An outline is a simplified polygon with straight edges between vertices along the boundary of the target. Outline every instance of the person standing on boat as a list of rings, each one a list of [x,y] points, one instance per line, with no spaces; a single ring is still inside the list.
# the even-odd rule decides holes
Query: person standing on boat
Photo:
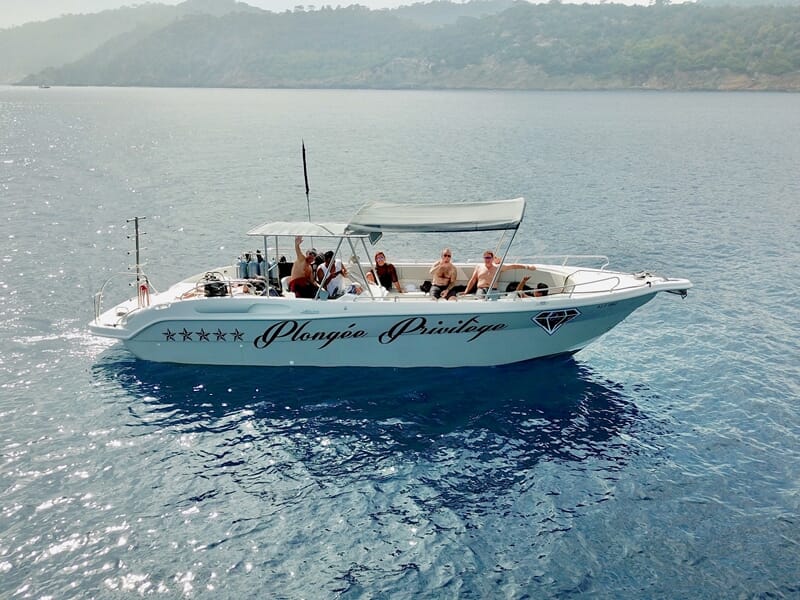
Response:
[[[289,289],[297,298],[315,298],[318,288],[313,278],[313,267],[317,254],[313,248],[305,253],[301,248],[303,240],[302,236],[295,237],[295,247],[297,257],[292,267]]]
[[[513,269],[519,269],[536,270],[535,265],[515,264],[507,264],[500,267],[495,262],[495,256],[493,250],[486,250],[483,254],[483,264],[476,265],[470,280],[467,284],[464,294],[470,293],[473,287],[477,285],[476,294],[479,298],[488,294],[498,268],[502,272]],[[497,290],[496,287],[491,290]]]
[[[430,270],[432,278],[430,293],[432,297],[437,299],[442,298],[447,299],[458,278],[457,270],[452,263],[452,254],[450,248],[445,248],[442,252],[441,258],[434,263]]]
[[[397,292],[402,293],[403,291],[398,279],[396,270],[393,264],[387,262],[384,253],[379,251],[375,255],[375,269],[370,270],[366,275],[369,282],[376,285],[376,274],[378,283],[387,290],[392,292],[393,286]]]

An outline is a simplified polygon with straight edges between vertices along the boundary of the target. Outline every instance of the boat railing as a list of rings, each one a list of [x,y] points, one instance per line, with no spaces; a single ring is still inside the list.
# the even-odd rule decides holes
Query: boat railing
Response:
[[[575,262],[582,261],[596,261],[600,263],[599,269],[603,271],[610,263],[609,257],[603,255],[536,255],[531,257],[527,257],[522,260],[508,260],[505,262],[530,262],[542,264],[546,264],[553,261],[561,266],[569,266]]]
[[[188,299],[194,297],[229,297],[241,295],[254,295],[273,296],[267,291],[271,289],[277,291],[277,289],[270,286],[265,278],[261,277],[252,278],[228,277],[225,273],[217,271],[211,271],[206,273],[204,277],[193,282],[192,286],[181,293],[179,299]]]
[[[586,281],[577,281],[570,282],[570,278],[574,278],[575,275],[582,273],[596,273],[596,271],[585,270],[581,269],[572,273],[565,278],[561,293],[565,293],[572,297],[577,294],[584,294],[602,292],[610,292],[617,291],[621,282],[619,276],[614,275],[598,279],[593,279]],[[610,286],[599,288],[595,286],[604,282],[609,282]],[[592,286],[593,289],[577,289],[581,286],[587,287]]]
[[[564,294],[571,298],[578,295],[615,292],[638,287],[638,285],[625,287],[621,287],[622,279],[616,275],[584,281],[570,282],[570,277],[580,273],[591,273],[596,274],[598,270],[580,270],[574,272],[565,278],[563,284],[551,285],[545,288],[515,290],[507,291],[495,291],[487,295],[486,299],[512,298],[516,297],[523,298],[532,297],[536,291],[540,292],[542,297]]]
[[[609,258],[605,255],[587,255],[565,254],[557,254],[553,255],[542,255],[506,257],[505,264],[517,263],[555,264],[561,266],[582,266],[574,263],[593,261],[599,263],[597,269],[604,270],[610,263]],[[432,260],[399,260],[394,262],[399,264],[430,267]],[[455,265],[472,264],[476,264],[469,261],[454,261]]]
[[[137,288],[137,305],[125,314],[129,314],[134,310],[149,306],[151,295],[157,293],[146,275],[140,271],[139,273],[125,272],[118,272],[111,275],[94,295],[93,299],[95,320],[98,320],[103,311],[102,306],[107,287],[113,282],[119,281],[121,279],[130,279],[128,286]]]
[[[631,289],[636,289],[642,287],[642,283],[638,282],[632,285],[622,286],[622,281],[620,277],[616,275],[598,279],[592,279],[585,281],[570,282],[570,278],[580,273],[585,272],[593,273],[590,271],[579,270],[572,273],[566,277],[563,285],[562,292],[567,294],[571,297],[582,294],[606,293],[611,292],[619,292]],[[606,287],[597,287],[604,282],[610,282],[610,285]],[[653,282],[649,279],[643,282],[650,286]],[[644,279],[644,277],[638,277],[638,279]],[[584,289],[577,289],[582,287]]]

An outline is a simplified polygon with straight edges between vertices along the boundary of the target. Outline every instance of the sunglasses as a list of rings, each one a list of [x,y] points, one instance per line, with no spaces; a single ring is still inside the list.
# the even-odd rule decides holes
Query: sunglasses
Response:
[[[443,253],[442,256],[445,257],[451,257],[452,255],[447,253]]]
[[[486,260],[491,260],[495,257],[491,256],[483,256],[483,259]]]
[[[376,261],[384,261],[385,259],[385,257],[383,256],[378,256],[377,258],[376,256]]]

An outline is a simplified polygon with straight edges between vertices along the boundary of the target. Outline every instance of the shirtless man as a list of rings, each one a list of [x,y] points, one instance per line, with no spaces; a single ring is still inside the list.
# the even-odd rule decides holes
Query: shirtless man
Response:
[[[436,299],[443,298],[447,299],[457,280],[457,270],[451,261],[452,255],[450,248],[445,248],[442,252],[441,259],[436,261],[430,269],[430,273],[432,277],[432,283],[430,291],[431,296]]]
[[[292,268],[289,285],[289,290],[295,293],[295,296],[299,298],[315,298],[318,287],[313,278],[313,267],[317,254],[313,249],[305,253],[301,248],[301,244],[304,239],[300,236],[295,237],[295,248],[297,256]]]
[[[489,293],[489,289],[499,266],[495,262],[495,257],[493,251],[487,249],[483,254],[483,264],[475,267],[473,274],[467,285],[464,293],[469,294],[474,285],[477,285],[476,295],[480,297]],[[515,264],[507,264],[499,267],[501,272],[513,269],[519,269],[536,270],[535,265]]]

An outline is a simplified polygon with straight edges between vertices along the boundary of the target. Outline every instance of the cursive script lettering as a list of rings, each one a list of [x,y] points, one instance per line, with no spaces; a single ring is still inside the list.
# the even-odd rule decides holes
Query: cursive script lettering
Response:
[[[470,342],[490,331],[498,331],[506,328],[505,323],[489,324],[480,324],[476,315],[465,321],[459,320],[457,324],[452,326],[444,326],[443,322],[439,321],[434,325],[429,325],[426,318],[417,316],[405,319],[396,323],[386,331],[379,335],[378,340],[381,344],[390,344],[402,336],[412,334],[422,335],[453,334],[463,333],[474,334],[466,341]]]
[[[252,341],[257,349],[267,348],[278,340],[294,342],[320,342],[319,349],[323,349],[340,340],[357,339],[367,337],[367,332],[356,328],[356,323],[349,324],[346,328],[328,331],[322,330],[314,330],[312,321],[285,320],[274,323]],[[397,322],[378,336],[379,343],[384,345],[389,344],[406,335],[416,335],[469,334],[467,342],[473,341],[488,332],[503,330],[507,327],[505,323],[481,324],[475,315],[466,320],[458,320],[455,325],[445,325],[443,321],[429,322],[425,317],[415,316]]]
[[[268,347],[277,340],[286,338],[293,342],[321,341],[320,349],[324,349],[335,341],[340,340],[360,338],[366,336],[366,331],[355,329],[356,323],[351,323],[345,330],[322,331],[309,331],[309,320],[301,323],[294,320],[279,321],[267,328],[260,336],[256,337],[253,343],[256,348],[261,349]]]

